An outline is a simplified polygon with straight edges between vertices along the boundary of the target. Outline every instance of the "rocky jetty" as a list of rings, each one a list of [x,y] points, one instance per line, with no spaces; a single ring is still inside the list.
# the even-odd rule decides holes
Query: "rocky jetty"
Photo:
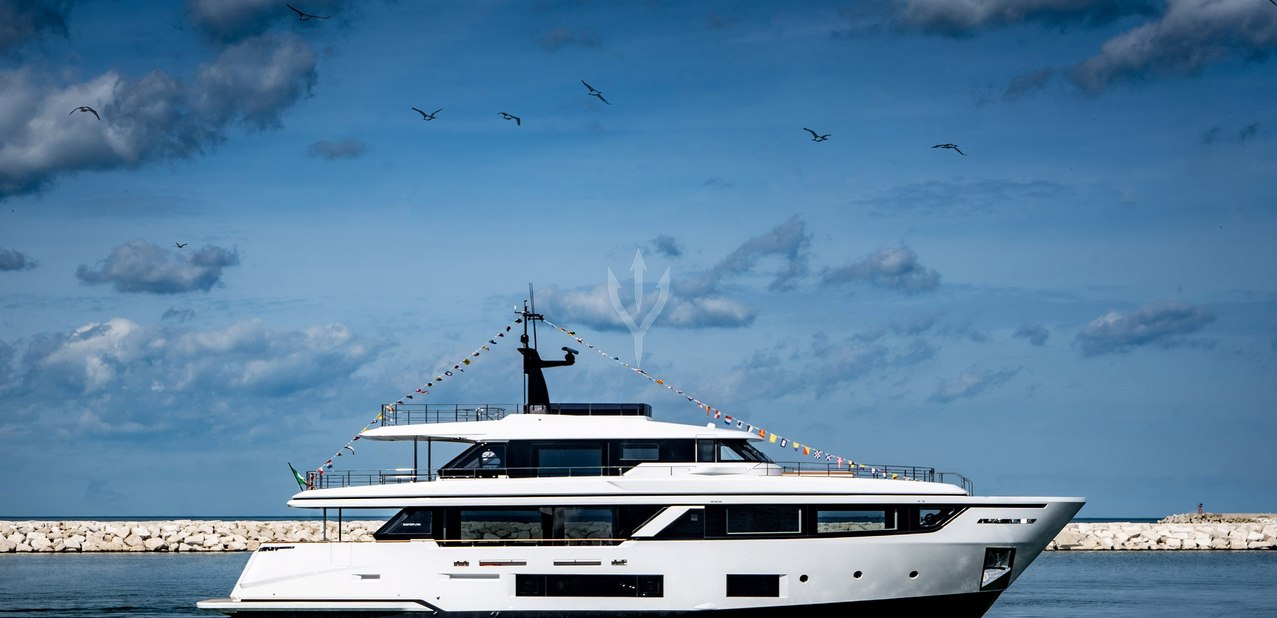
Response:
[[[314,542],[324,540],[322,521],[225,521],[173,520],[164,521],[0,521],[0,553],[49,552],[229,552],[256,550],[262,543],[279,542]],[[377,521],[345,521],[341,527],[341,540],[358,541],[372,541],[372,534],[385,522]],[[328,539],[337,539],[337,522],[328,521]]]
[[[264,543],[316,542],[324,540],[323,527],[320,521],[190,520],[154,521],[0,521],[0,553],[105,552],[226,552],[253,551]],[[1170,515],[1157,523],[1069,523],[1048,546],[1048,550],[1277,550],[1277,517],[1271,514],[1251,515]],[[359,542],[371,541],[373,532],[382,525],[382,521],[344,521],[341,527],[341,540]],[[327,539],[337,540],[337,523],[329,520]]]
[[[1186,514],[1169,516],[1155,523],[1069,523],[1045,549],[1049,550],[1234,550],[1277,549],[1277,517],[1272,514]]]

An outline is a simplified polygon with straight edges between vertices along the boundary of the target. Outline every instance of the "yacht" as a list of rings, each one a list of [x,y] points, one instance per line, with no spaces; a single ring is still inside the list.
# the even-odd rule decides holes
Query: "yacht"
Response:
[[[582,618],[622,615],[790,616],[795,610],[872,616],[907,610],[936,610],[947,616],[982,616],[1085,503],[1082,497],[977,497],[966,477],[929,468],[775,462],[758,447],[764,436],[721,424],[693,425],[655,421],[648,403],[551,403],[542,368],[572,365],[577,351],[566,347],[564,360],[542,360],[528,336],[528,325],[544,318],[523,308],[521,344],[527,403],[510,407],[400,404],[383,407],[378,426],[361,434],[362,440],[413,441],[413,468],[364,474],[310,472],[306,488],[287,501],[290,507],[323,510],[325,541],[264,543],[251,556],[228,598],[200,601],[197,607],[236,616],[573,616]],[[342,520],[364,508],[395,512],[367,542],[343,538]],[[417,469],[418,444],[459,443],[464,449],[441,467]],[[328,534],[328,512],[337,511],[337,534]]]

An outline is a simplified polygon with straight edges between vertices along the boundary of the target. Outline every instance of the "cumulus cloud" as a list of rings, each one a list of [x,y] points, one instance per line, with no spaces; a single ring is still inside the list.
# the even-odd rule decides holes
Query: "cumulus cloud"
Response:
[[[633,292],[623,286],[616,292],[620,309],[614,305],[607,284],[575,289],[560,289],[552,286],[538,292],[538,302],[549,315],[561,316],[564,321],[600,330],[626,331],[628,328],[620,313],[641,305],[646,311],[656,307],[661,293],[658,289],[645,290],[642,304],[635,303]],[[757,313],[755,309],[739,301],[716,294],[693,296],[679,294],[675,286],[668,296],[665,304],[652,325],[679,328],[733,328],[746,326],[752,323]],[[646,315],[634,315],[630,313],[636,324],[642,322]]]
[[[972,398],[989,389],[1007,382],[1019,372],[1019,368],[1013,369],[989,370],[976,366],[972,366],[965,370],[954,380],[940,382],[930,400],[941,403],[948,403],[958,399]]]
[[[81,83],[65,85],[26,69],[0,71],[0,199],[44,189],[58,176],[84,170],[131,168],[158,160],[190,158],[222,142],[229,128],[239,122],[256,130],[279,126],[281,112],[307,93],[316,80],[316,59],[312,50],[296,35],[267,34],[226,47],[213,61],[202,66],[191,84],[157,70],[136,78],[110,71]],[[68,116],[68,112],[85,104],[100,112],[101,121],[88,113]]]
[[[771,291],[791,291],[807,273],[808,252],[811,238],[805,229],[805,224],[795,215],[766,233],[746,241],[701,275],[685,285],[684,292],[695,295],[717,291],[720,285],[733,278],[751,272],[760,261],[771,256],[780,257],[782,266],[768,286]]]
[[[346,138],[336,141],[323,140],[310,144],[307,149],[308,156],[332,160],[344,158],[351,159],[361,157],[367,150],[367,145],[362,141],[350,138]]]
[[[782,266],[767,287],[774,292],[791,290],[806,272],[807,255],[810,239],[803,223],[795,216],[762,235],[747,240],[705,272],[686,280],[673,279],[666,292],[656,287],[639,291],[643,296],[642,302],[638,303],[631,286],[620,285],[615,303],[607,283],[575,289],[547,288],[539,299],[547,309],[576,324],[605,330],[627,330],[621,312],[633,307],[651,308],[657,306],[661,293],[667,293],[665,306],[652,325],[680,328],[741,327],[751,324],[758,312],[743,302],[731,298],[721,289],[729,282],[755,271],[760,262],[770,257],[779,257]],[[676,249],[672,238],[659,236],[652,243]],[[630,316],[637,324],[647,316]]]
[[[1253,0],[1169,0],[1164,13],[1157,19],[1116,36],[1104,43],[1099,54],[1077,65],[1070,73],[1070,78],[1086,92],[1096,93],[1119,81],[1154,75],[1195,75],[1209,64],[1231,59],[1264,60],[1277,45],[1277,10],[1257,6]]]
[[[52,399],[80,410],[76,430],[90,436],[115,437],[160,431],[213,432],[260,422],[261,401],[306,394],[322,397],[376,357],[375,347],[367,344],[340,323],[314,326],[300,330],[274,330],[257,321],[241,322],[222,329],[196,330],[174,325],[146,326],[121,317],[90,323],[66,333],[48,333],[10,344],[0,343],[0,393],[5,397],[7,413],[0,421],[0,428],[39,419]]]
[[[1130,15],[1151,14],[1159,4],[1151,0],[894,0],[894,21],[898,27],[954,36],[961,36],[980,30],[1032,22],[1057,27],[1063,27],[1074,24],[1093,25],[1105,24]]]
[[[0,249],[0,271],[16,271],[33,269],[37,266],[37,262],[30,258],[20,251],[8,249]]]
[[[1214,314],[1205,309],[1177,301],[1157,301],[1128,312],[1111,311],[1089,323],[1075,338],[1085,355],[1092,356],[1109,353],[1120,353],[1148,345],[1171,347],[1193,343],[1185,337],[1199,331],[1216,319]]]
[[[46,33],[67,35],[67,15],[72,4],[70,0],[2,0],[0,4],[0,54],[4,54]]]
[[[939,286],[941,277],[938,272],[919,263],[913,250],[905,246],[894,248],[883,248],[869,255],[860,262],[824,271],[821,278],[823,285],[834,285],[848,283],[867,283],[884,288],[909,293],[914,293],[932,290]]]
[[[1051,332],[1044,326],[1039,324],[1023,324],[1013,333],[1012,337],[1027,339],[1033,346],[1044,346]]]
[[[92,285],[109,283],[119,292],[143,292],[161,294],[174,294],[200,290],[207,291],[220,282],[224,268],[238,264],[239,257],[236,251],[210,245],[186,255],[163,248],[140,239],[136,239],[117,248],[94,270],[82,264],[76,271],[76,277],[83,283]]]

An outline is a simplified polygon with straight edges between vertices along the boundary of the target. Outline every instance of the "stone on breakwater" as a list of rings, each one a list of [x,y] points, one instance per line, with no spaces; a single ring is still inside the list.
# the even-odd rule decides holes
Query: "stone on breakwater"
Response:
[[[264,543],[295,542],[317,542],[323,540],[322,524],[318,521],[208,521],[177,520],[168,522],[32,521],[0,521],[0,553],[55,552],[200,552],[254,551]],[[372,533],[382,525],[383,521],[347,521],[342,524],[342,540],[359,542],[372,540]],[[337,536],[337,523],[331,520],[328,524],[328,538],[333,541]]]
[[[1171,516],[1155,523],[1069,523],[1048,546],[1046,550],[1236,550],[1277,549],[1277,517],[1271,514],[1245,515],[1188,514]]]
[[[318,542],[324,540],[320,521],[206,521],[177,520],[165,522],[32,521],[0,521],[0,553],[59,552],[204,552],[254,551],[264,543]],[[1176,515],[1155,523],[1069,523],[1048,546],[1046,550],[1277,550],[1277,517],[1272,515],[1234,516]],[[368,543],[383,521],[345,521],[342,526],[342,540]],[[338,524],[331,520],[328,524],[328,539],[336,540]]]

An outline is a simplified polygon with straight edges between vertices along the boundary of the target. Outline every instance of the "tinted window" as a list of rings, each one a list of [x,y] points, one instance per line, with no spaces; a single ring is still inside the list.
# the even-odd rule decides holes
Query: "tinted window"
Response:
[[[548,575],[532,574],[516,574],[516,596],[587,597],[663,597],[663,575],[581,575],[559,574]]]
[[[566,476],[601,475],[603,462],[603,446],[597,443],[567,444],[562,443],[551,445],[534,445],[535,461],[534,466],[540,469],[538,474],[542,476]]]
[[[461,509],[458,513],[459,526],[458,531],[460,540],[483,540],[538,539],[544,538],[543,514],[541,509]]]
[[[614,507],[559,507],[554,510],[554,529],[552,538],[559,539],[608,539],[613,537],[615,511]]]
[[[432,538],[433,514],[431,509],[404,509],[393,517],[374,534],[374,538],[378,540],[400,540]]]
[[[702,539],[705,535],[705,514],[704,509],[696,508],[687,511],[680,517],[658,533],[655,538],[666,539]]]
[[[917,524],[920,529],[929,529],[938,527],[950,519],[957,511],[957,507],[921,507],[918,511],[918,519]]]
[[[760,534],[797,533],[801,532],[800,519],[800,508],[796,506],[745,505],[726,507],[726,534]]]
[[[896,530],[895,509],[832,509],[818,506],[816,517],[817,534],[834,534]]]
[[[628,443],[622,442],[619,448],[620,452],[619,459],[622,461],[657,461],[661,460],[660,453],[660,445],[656,443]]]
[[[771,461],[766,456],[744,440],[721,441],[719,451],[719,461],[736,461],[767,462]]]
[[[769,574],[764,575],[758,574],[727,574],[726,579],[726,597],[779,597],[779,575]]]

